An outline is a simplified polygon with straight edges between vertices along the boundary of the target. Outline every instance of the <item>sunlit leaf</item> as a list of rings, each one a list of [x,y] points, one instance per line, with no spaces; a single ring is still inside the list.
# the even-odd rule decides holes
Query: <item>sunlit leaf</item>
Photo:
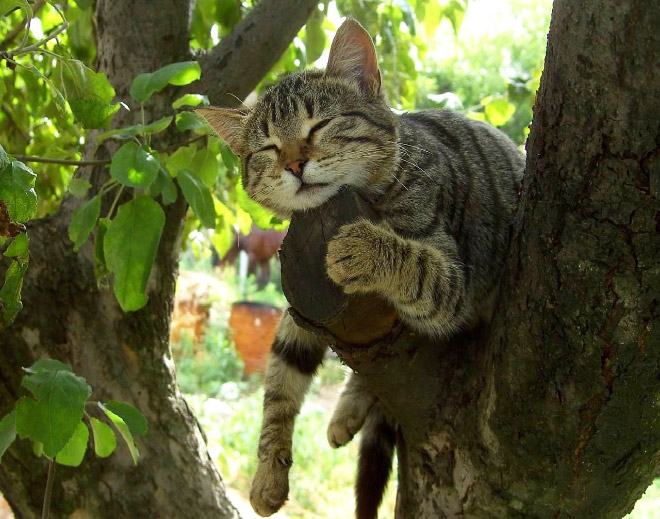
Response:
[[[506,99],[499,99],[495,100],[489,97],[482,99],[482,103],[484,106],[485,115],[488,122],[495,126],[501,126],[507,123],[508,121],[515,112],[515,106]]]
[[[29,241],[28,237],[26,233],[20,233],[14,238],[4,254],[4,256],[9,257],[18,257],[26,255],[28,253]]]
[[[104,73],[95,72],[79,61],[68,59],[60,66],[62,85],[66,98],[76,119],[80,121],[84,128],[105,128],[109,126],[112,116],[120,108],[118,103],[110,104],[116,94]]]
[[[66,364],[56,359],[46,358],[42,358],[34,362],[31,366],[27,368],[23,368],[25,372],[32,374],[38,373],[46,371],[71,371],[71,368]]]
[[[116,217],[111,222],[104,239],[104,258],[109,271],[114,274],[113,290],[123,311],[133,311],[142,308],[147,302],[145,291],[150,272],[154,261],[166,217],[161,207],[150,197],[142,195],[119,207]]]
[[[5,324],[10,324],[23,307],[21,299],[21,293],[23,278],[28,266],[27,258],[21,261],[13,261],[10,265],[6,272],[4,284],[0,290],[0,306],[3,320]]]
[[[282,230],[288,227],[288,221],[282,222],[270,211],[266,209],[250,198],[242,185],[242,182],[238,182],[236,188],[237,204],[245,211],[249,214],[253,222],[259,227],[265,229],[271,228],[278,230]]]
[[[209,105],[209,100],[207,96],[198,94],[186,94],[176,99],[172,104],[172,108],[176,109],[180,108],[184,106],[191,106],[193,107],[201,105]]]
[[[199,65],[196,61],[189,61],[170,64],[152,73],[144,73],[137,76],[134,80],[130,89],[130,94],[137,102],[143,102],[147,100],[155,93],[165,88],[168,84],[177,85],[186,85],[200,78],[201,74],[201,69]]]
[[[121,146],[113,156],[110,171],[111,176],[121,184],[132,187],[147,187],[155,180],[158,173],[159,164],[153,155],[144,146],[140,146],[134,142],[128,142]]]
[[[37,206],[37,197],[34,189],[36,178],[35,173],[28,167],[24,164],[18,161],[6,162],[4,167],[0,171],[0,200],[2,200],[7,204],[9,213],[11,220],[20,223],[25,222],[31,218],[35,211]]]
[[[185,199],[198,217],[204,227],[211,228],[215,228],[215,218],[216,216],[214,204],[208,187],[197,177],[187,170],[183,169],[179,173],[177,178],[183,192]]]
[[[115,450],[117,443],[115,434],[112,428],[103,422],[91,416],[90,420],[94,441],[94,447],[96,455],[102,458],[107,457]]]
[[[148,424],[146,419],[142,413],[133,406],[127,403],[115,400],[111,400],[105,404],[104,403],[106,409],[108,409],[121,418],[125,422],[133,436],[141,436],[146,434],[148,429]]]
[[[322,54],[325,48],[326,38],[323,28],[324,13],[316,7],[309,18],[305,27],[305,47],[307,55],[307,59],[308,63],[312,63],[318,59]]]
[[[139,124],[135,125],[111,130],[101,134],[97,138],[97,145],[109,138],[122,139],[128,139],[134,136],[139,135],[156,134],[165,130],[170,124],[173,118],[172,116],[167,116],[148,124]]]
[[[89,438],[89,431],[86,425],[81,421],[80,421],[71,437],[64,447],[58,452],[55,459],[57,463],[67,466],[76,467],[82,463],[86,451]]]
[[[191,111],[186,111],[177,114],[175,122],[176,126],[179,131],[198,130],[204,133],[213,133],[213,130],[204,118]]]
[[[134,463],[137,465],[139,458],[139,452],[133,436],[128,426],[121,417],[117,415],[107,408],[105,404],[99,402],[99,406],[110,420],[115,427],[119,432],[124,440],[129,450]]]

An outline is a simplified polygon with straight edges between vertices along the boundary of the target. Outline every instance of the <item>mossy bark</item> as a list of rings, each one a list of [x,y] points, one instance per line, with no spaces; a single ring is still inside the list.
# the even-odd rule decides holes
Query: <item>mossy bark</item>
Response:
[[[51,518],[132,518],[230,518],[238,516],[225,496],[222,480],[206,449],[205,440],[196,420],[177,387],[169,347],[169,327],[183,224],[187,207],[181,194],[176,202],[164,208],[167,220],[147,290],[150,302],[143,309],[128,314],[121,311],[111,290],[97,287],[91,241],[76,254],[66,232],[72,211],[81,201],[67,197],[55,216],[29,223],[30,264],[23,287],[24,308],[12,327],[2,331],[0,338],[0,416],[6,414],[20,395],[21,367],[30,365],[37,359],[48,355],[68,363],[94,388],[93,399],[102,401],[112,398],[132,403],[147,417],[150,432],[138,441],[141,462],[135,467],[127,450],[122,446],[108,459],[99,459],[89,452],[79,469],[56,467]],[[222,84],[205,83],[205,93],[230,105],[237,100],[226,96],[228,89],[244,96],[276,61],[317,3],[309,1],[295,3],[296,9],[278,3],[283,12],[273,15],[273,1],[263,0],[236,29],[236,33],[207,54],[193,57],[188,46],[192,3],[173,0],[97,0],[96,7],[97,47],[99,70],[106,73],[119,98],[129,104],[131,111],[120,110],[113,121],[114,126],[139,123],[140,108],[127,96],[133,77],[174,62],[200,58],[203,74],[221,73],[225,79]],[[0,488],[18,519],[39,518],[48,464],[32,455],[29,443],[19,440],[6,452],[0,465]],[[169,87],[145,104],[145,117],[148,122],[171,113],[171,102],[181,91]],[[275,33],[270,46],[254,50],[247,45],[232,50],[232,38],[241,37],[241,30]],[[156,150],[176,146],[190,137],[171,128],[151,141]],[[107,169],[81,168],[76,175],[89,180],[95,192],[109,178]],[[119,145],[108,140],[95,152],[93,132],[84,158],[109,158]],[[237,64],[243,65],[256,51],[262,54],[249,78],[245,78]],[[219,53],[230,55],[217,64],[212,58]],[[102,215],[108,212],[112,199],[103,201]]]
[[[547,518],[618,519],[626,514],[660,470],[660,324],[658,318],[660,311],[660,62],[660,11],[655,3],[642,0],[555,1],[545,68],[535,108],[528,150],[527,168],[497,309],[490,325],[444,342],[429,340],[404,329],[368,348],[351,344],[351,333],[360,338],[360,330],[347,330],[335,348],[342,359],[362,376],[398,421],[399,488],[396,517],[400,519],[468,518],[481,519]]]

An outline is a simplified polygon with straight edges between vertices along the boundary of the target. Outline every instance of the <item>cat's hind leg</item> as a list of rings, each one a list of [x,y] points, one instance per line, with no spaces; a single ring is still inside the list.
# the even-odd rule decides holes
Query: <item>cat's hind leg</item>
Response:
[[[331,447],[337,448],[342,446],[349,442],[353,437],[362,427],[369,411],[376,401],[376,397],[367,389],[359,375],[352,373],[343,390],[328,427],[327,434],[328,440]]]
[[[258,464],[250,493],[250,500],[253,508],[260,516],[269,516],[279,510],[287,498],[289,489],[288,475],[292,462],[292,439],[295,419],[299,412],[306,393],[317,368],[322,361],[325,348],[314,335],[297,326],[287,311],[280,321],[267,366],[265,385],[263,420],[258,450]]]

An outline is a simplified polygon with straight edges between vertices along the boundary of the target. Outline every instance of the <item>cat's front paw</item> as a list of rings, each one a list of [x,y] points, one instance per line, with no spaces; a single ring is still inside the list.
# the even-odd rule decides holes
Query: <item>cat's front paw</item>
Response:
[[[292,462],[289,454],[285,454],[259,461],[250,492],[250,502],[256,513],[263,517],[270,516],[279,510],[287,499],[289,490],[288,473]]]
[[[332,280],[343,288],[345,293],[367,292],[376,290],[382,277],[382,262],[378,256],[383,247],[383,233],[378,227],[367,221],[362,220],[355,223],[348,224],[341,227],[338,232],[329,243],[326,259],[327,273]]]

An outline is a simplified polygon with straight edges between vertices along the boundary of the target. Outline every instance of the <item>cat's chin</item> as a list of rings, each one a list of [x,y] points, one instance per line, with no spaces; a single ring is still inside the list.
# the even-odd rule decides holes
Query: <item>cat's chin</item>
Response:
[[[315,208],[324,204],[338,192],[343,187],[332,184],[303,184],[290,199],[287,204],[289,209],[294,212],[299,211],[303,211]]]

